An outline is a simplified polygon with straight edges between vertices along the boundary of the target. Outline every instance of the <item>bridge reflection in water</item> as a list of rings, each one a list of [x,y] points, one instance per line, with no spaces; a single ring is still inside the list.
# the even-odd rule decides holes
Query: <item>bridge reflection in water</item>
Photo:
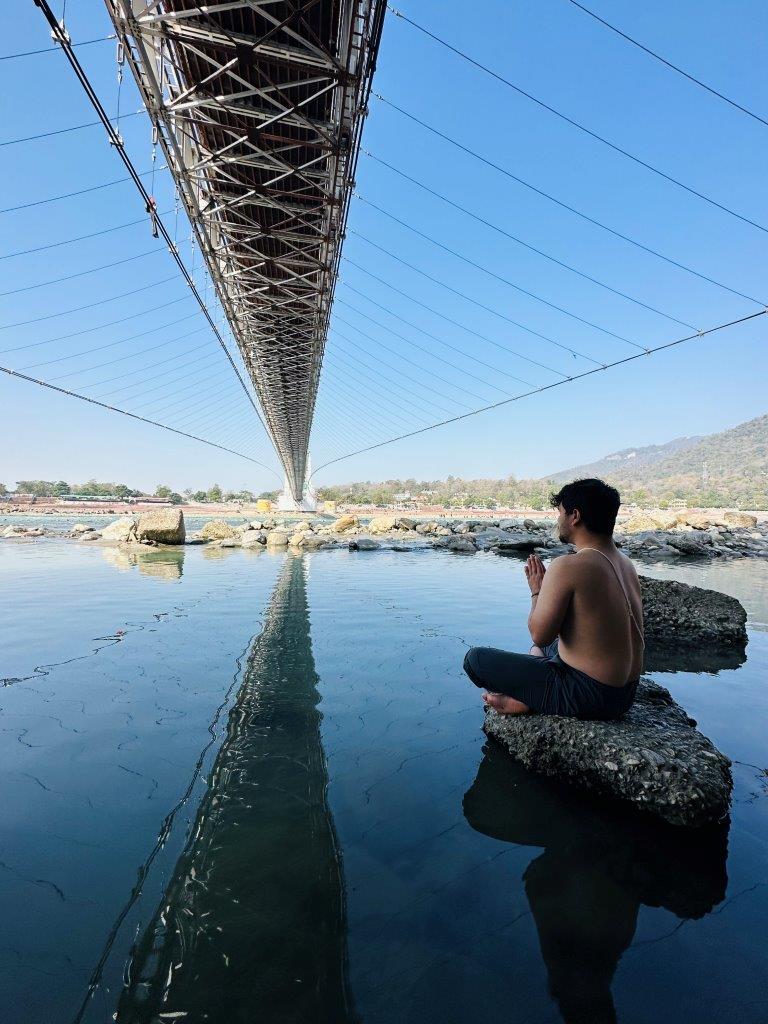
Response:
[[[353,1018],[347,980],[346,919],[342,865],[326,794],[328,778],[320,734],[319,694],[312,649],[303,559],[288,555],[272,596],[262,630],[250,649],[241,687],[230,713],[226,735],[211,771],[207,791],[156,914],[138,942],[127,971],[129,982],[118,1004],[117,1022],[175,1020],[315,1022],[339,1024]]]
[[[511,843],[544,848],[528,865],[523,876],[526,896],[535,922],[552,995],[566,1024],[613,1024],[617,1019],[611,988],[618,962],[633,942],[640,905],[665,908],[683,921],[703,917],[725,898],[728,822],[711,829],[691,830],[675,828],[618,805],[596,801],[553,781],[530,775],[492,741],[487,742],[475,781],[464,797],[464,813],[469,824],[480,833]]]

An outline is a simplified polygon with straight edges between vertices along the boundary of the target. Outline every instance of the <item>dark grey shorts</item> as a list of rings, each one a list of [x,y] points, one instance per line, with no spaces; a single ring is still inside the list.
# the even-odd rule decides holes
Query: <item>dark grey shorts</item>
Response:
[[[607,685],[568,665],[559,657],[557,640],[544,648],[544,658],[513,653],[490,647],[475,647],[470,649],[464,659],[464,670],[477,686],[515,698],[540,713],[587,719],[615,719],[624,714],[632,705],[638,685],[637,679],[620,688]]]

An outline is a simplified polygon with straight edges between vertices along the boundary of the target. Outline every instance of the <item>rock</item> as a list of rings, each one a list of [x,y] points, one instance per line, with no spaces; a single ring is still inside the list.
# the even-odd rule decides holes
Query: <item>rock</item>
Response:
[[[349,550],[362,550],[360,551],[380,549],[381,545],[380,542],[367,537],[359,537],[349,541]]]
[[[466,535],[457,535],[449,537],[438,544],[448,550],[462,553],[475,554],[477,550],[476,545],[472,538]],[[434,546],[438,546],[436,541]]]
[[[406,530],[414,530],[417,522],[414,518],[400,516],[397,520],[396,525],[397,529]]]
[[[287,546],[289,541],[289,534],[284,530],[272,530],[267,534],[266,541],[266,547],[276,547]]]
[[[93,528],[87,524],[77,523],[72,526],[70,533],[75,536],[86,533],[91,532]]]
[[[325,546],[328,542],[323,538],[319,536],[306,533],[300,545],[300,550],[316,550]]]
[[[529,518],[523,519],[523,527],[527,530],[531,531],[539,529],[543,525],[536,521]]]
[[[224,538],[217,543],[220,548],[236,548],[241,546],[240,541],[233,538]]]
[[[540,544],[540,540],[528,534],[519,533],[515,534],[509,534],[503,539],[499,540],[496,548],[499,553],[523,551],[533,551],[535,547]],[[552,541],[552,545],[557,545],[557,541]],[[549,547],[550,542],[547,542],[547,547]]]
[[[184,542],[185,546],[190,546],[203,545],[208,543],[206,539],[198,535],[195,535],[186,537]]]
[[[653,512],[643,511],[636,513],[621,525],[620,530],[627,534],[631,534],[657,530],[670,530],[678,523],[679,518],[676,513],[660,510]]]
[[[706,530],[722,521],[718,518],[706,513],[685,513],[679,520],[681,524],[687,525],[695,530]]]
[[[725,594],[673,581],[656,580],[640,575],[646,640],[659,640],[679,649],[686,645],[692,647],[702,644],[746,644],[746,612],[738,600]]]
[[[425,522],[418,522],[414,528],[417,533],[423,535],[433,534],[437,528],[437,524],[433,521],[429,521]]]
[[[539,714],[509,716],[487,709],[483,730],[502,744],[514,758],[530,770],[628,802],[675,825],[697,827],[720,820],[728,813],[732,783],[729,760],[703,735],[667,690],[648,679],[641,679],[633,708],[618,721],[599,722]]]
[[[206,540],[216,540],[231,539],[236,536],[236,531],[231,525],[222,520],[211,520],[206,522],[199,532],[199,535]]]
[[[359,525],[359,521],[357,517],[352,515],[345,515],[336,520],[331,526],[331,529],[336,533],[342,533]]]
[[[452,536],[453,532],[449,527],[443,526],[439,526],[435,531],[436,536],[447,537]]]
[[[692,532],[688,534],[684,533],[679,535],[671,534],[668,539],[668,543],[679,552],[683,554],[697,556],[706,556],[704,536],[711,545],[712,541],[708,534],[701,535],[697,532]]]
[[[28,537],[41,537],[45,535],[45,531],[39,528],[33,528],[26,530],[25,535]]]
[[[387,533],[394,531],[398,521],[397,517],[391,516],[379,516],[371,519],[367,528],[369,532],[374,534]]]
[[[748,513],[739,511],[726,511],[722,516],[722,521],[730,527],[737,527],[749,529],[754,529],[757,524],[757,517]]]
[[[495,547],[502,541],[508,540],[511,536],[508,532],[497,527],[488,526],[479,529],[474,532],[474,537],[478,547],[483,550]]]
[[[183,513],[180,509],[173,507],[166,507],[139,514],[136,530],[136,536],[140,542],[147,540],[160,544],[184,544],[186,532]]]
[[[241,546],[244,548],[260,548],[264,546],[266,542],[266,534],[262,531],[251,530],[243,534],[241,538]]]
[[[87,532],[81,533],[79,534],[77,539],[84,542],[91,541],[96,541],[100,539],[100,534],[96,531],[91,530]]]
[[[120,518],[115,521],[104,528],[101,532],[103,539],[121,542],[126,542],[136,539],[137,526],[135,518],[129,516]]]

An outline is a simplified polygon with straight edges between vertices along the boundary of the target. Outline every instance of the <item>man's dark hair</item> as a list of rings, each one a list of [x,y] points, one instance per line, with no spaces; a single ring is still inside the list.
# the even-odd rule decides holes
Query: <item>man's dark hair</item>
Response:
[[[569,514],[576,509],[580,510],[582,523],[591,532],[608,536],[612,535],[621,501],[618,490],[595,477],[577,480],[567,484],[559,491],[550,495],[550,504],[556,509],[560,504]]]

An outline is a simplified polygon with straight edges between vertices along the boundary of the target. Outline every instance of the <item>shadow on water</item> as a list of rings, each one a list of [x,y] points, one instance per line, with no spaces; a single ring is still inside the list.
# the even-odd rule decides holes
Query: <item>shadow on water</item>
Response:
[[[464,796],[463,807],[467,822],[477,831],[505,842],[543,848],[543,852],[531,861],[522,876],[549,978],[550,991],[566,1024],[613,1024],[617,1019],[610,985],[620,959],[633,942],[640,905],[663,907],[683,920],[706,916],[725,897],[728,824],[705,830],[680,830],[620,806],[600,803],[552,781],[529,774],[493,742],[488,742],[474,783]]]
[[[668,646],[656,640],[649,640],[645,650],[643,673],[664,672],[676,672],[716,674],[722,671],[737,669],[747,661],[746,642],[731,642],[717,646],[700,645],[695,647]]]
[[[236,1022],[255,1021],[338,1023],[354,1019],[347,977],[346,915],[342,863],[326,795],[328,776],[320,734],[318,682],[312,650],[303,559],[288,555],[272,596],[262,630],[249,651],[242,684],[230,712],[226,735],[209,775],[209,785],[156,913],[136,945],[125,975],[130,979],[119,1001],[116,1020],[136,1024],[179,1019]]]

